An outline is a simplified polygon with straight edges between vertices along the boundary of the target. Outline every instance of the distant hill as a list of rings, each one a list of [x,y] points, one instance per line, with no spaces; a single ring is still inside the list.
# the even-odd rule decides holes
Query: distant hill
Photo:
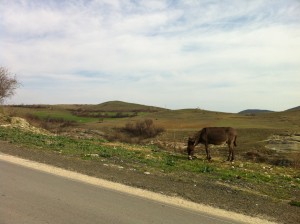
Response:
[[[256,114],[267,113],[271,113],[275,111],[266,110],[256,109],[246,109],[248,110],[244,110],[238,113],[239,114],[246,114],[244,115],[249,114]]]
[[[114,112],[121,111],[119,112],[126,111],[128,112],[133,111],[131,112],[138,111],[145,111],[150,112],[163,111],[168,109],[158,107],[143,105],[139,104],[131,103],[120,101],[109,101],[93,106],[95,107],[99,110],[106,111],[116,111]]]
[[[93,112],[91,111],[112,112],[151,112],[168,111],[168,109],[152,106],[138,104],[125,102],[121,101],[109,101],[104,103],[96,104],[69,104],[47,105],[14,105],[15,107],[34,108],[46,108],[50,107],[54,109],[64,110],[77,111],[88,111]]]
[[[296,107],[286,110],[287,111],[296,111],[300,110],[300,106],[299,106],[297,107]]]

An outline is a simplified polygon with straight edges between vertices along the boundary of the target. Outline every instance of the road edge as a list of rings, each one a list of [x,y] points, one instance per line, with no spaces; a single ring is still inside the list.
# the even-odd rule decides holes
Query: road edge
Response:
[[[84,174],[73,171],[66,170],[61,168],[25,159],[10,155],[0,152],[0,160],[37,170],[73,180],[90,184],[96,186],[128,194],[138,197],[143,198],[172,206],[178,207],[190,210],[196,212],[204,213],[222,218],[228,218],[239,221],[247,223],[260,224],[275,224],[276,222],[269,221],[261,218],[248,216],[246,215],[229,211],[189,201],[185,199],[177,197],[173,197],[161,194],[138,188],[136,188],[122,184],[94,177],[89,176]]]

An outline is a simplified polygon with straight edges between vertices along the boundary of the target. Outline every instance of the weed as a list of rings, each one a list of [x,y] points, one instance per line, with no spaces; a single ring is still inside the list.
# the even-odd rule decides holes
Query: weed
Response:
[[[293,200],[288,203],[292,206],[300,207],[300,201],[297,201]]]
[[[99,152],[99,156],[106,158],[111,158],[113,155],[112,151],[106,148],[104,148],[100,151]]]
[[[176,160],[173,156],[169,155],[170,156],[166,156],[165,162],[167,166],[175,166],[176,164]]]
[[[214,169],[212,167],[208,166],[204,166],[202,170],[203,173],[209,173],[213,171]]]

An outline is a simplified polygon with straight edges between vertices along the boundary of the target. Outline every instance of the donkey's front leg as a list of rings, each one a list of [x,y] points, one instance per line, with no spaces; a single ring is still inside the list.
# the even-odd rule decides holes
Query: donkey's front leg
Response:
[[[211,159],[210,152],[208,146],[208,144],[205,144],[205,147],[207,158],[210,162]]]

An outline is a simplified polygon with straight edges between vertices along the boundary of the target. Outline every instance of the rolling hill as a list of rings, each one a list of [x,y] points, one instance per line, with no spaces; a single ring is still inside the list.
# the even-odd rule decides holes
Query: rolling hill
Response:
[[[292,108],[291,108],[285,111],[296,111],[300,110],[300,106]]]
[[[237,114],[256,114],[267,113],[271,113],[275,111],[268,110],[254,109],[248,109],[246,110],[241,111]]]
[[[267,110],[259,109],[248,109],[238,112],[238,114],[248,115],[251,114],[256,114],[271,113],[276,111]],[[300,106],[299,106],[292,108],[282,111],[280,112],[289,111],[296,111],[300,110]]]
[[[139,104],[131,103],[120,101],[109,101],[93,106],[99,110],[106,111],[142,111],[153,112],[164,111],[168,109],[153,106],[143,105]]]

